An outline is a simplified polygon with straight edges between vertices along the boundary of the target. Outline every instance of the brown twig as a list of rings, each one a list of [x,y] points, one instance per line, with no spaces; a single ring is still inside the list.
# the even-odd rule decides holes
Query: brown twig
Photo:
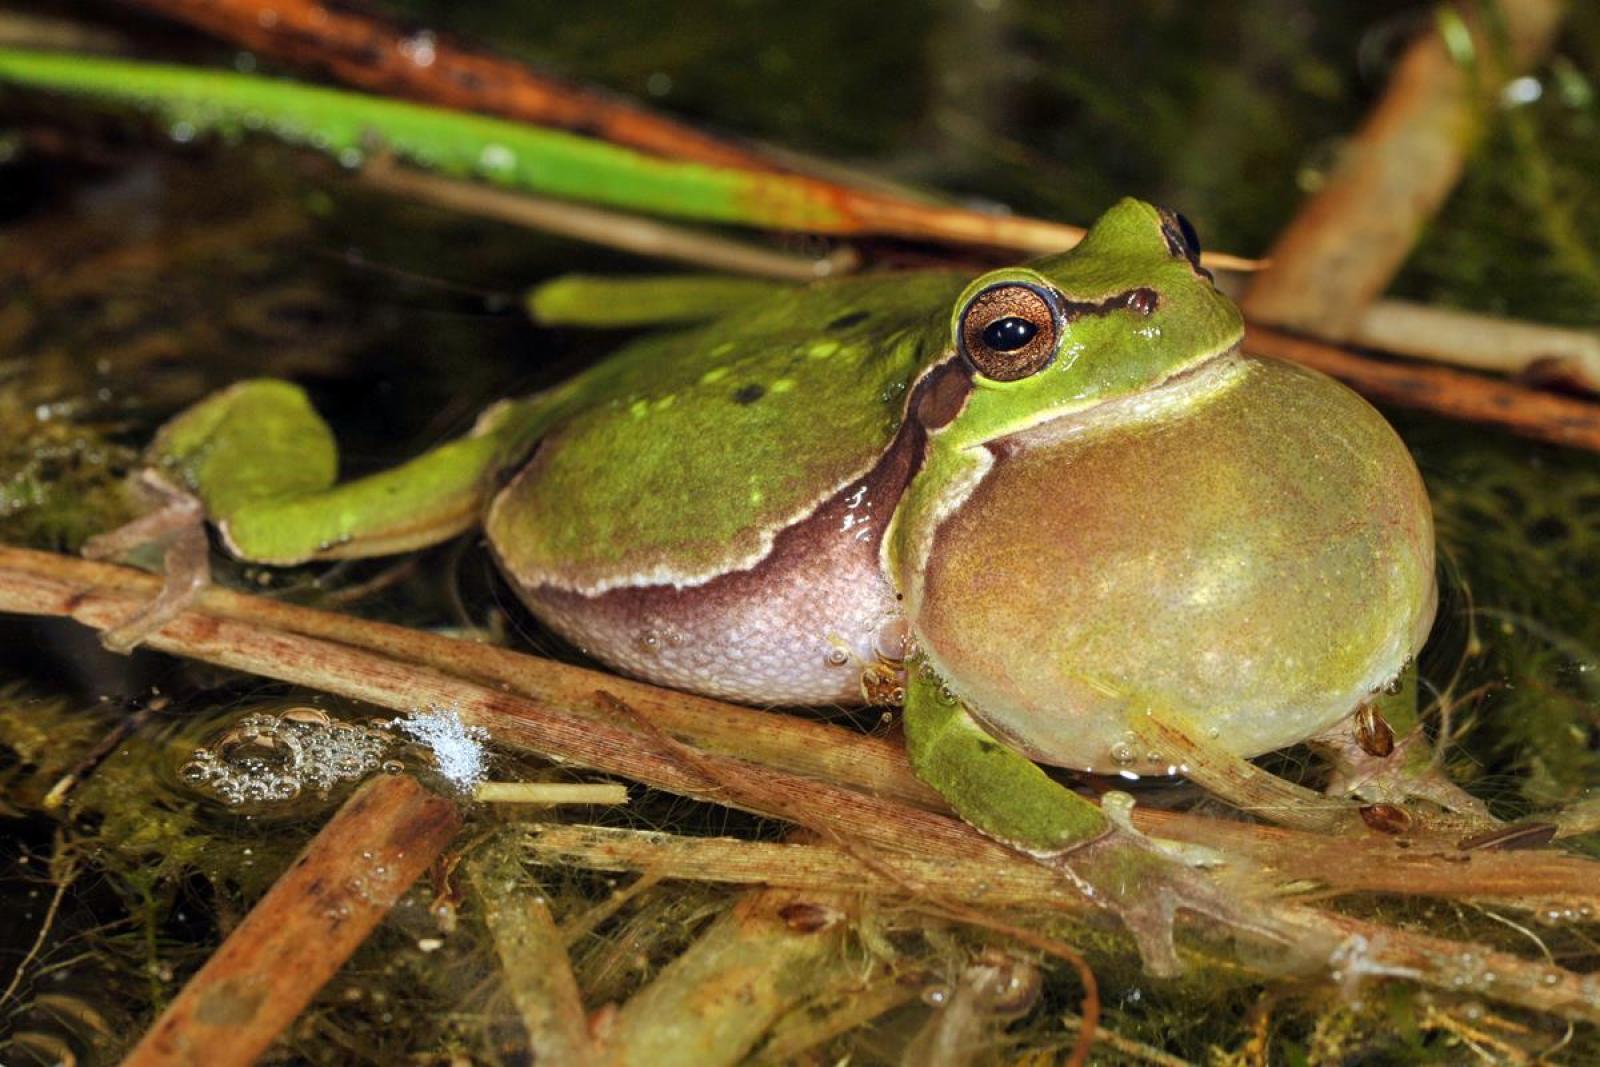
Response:
[[[1530,66],[1549,48],[1564,11],[1562,0],[1503,0],[1499,5],[1505,36],[1503,52],[1490,32],[1475,22],[1458,23],[1470,30],[1478,77],[1473,78],[1447,44],[1445,29],[1437,25],[1417,38],[1399,60],[1383,98],[1345,149],[1338,169],[1284,229],[1268,254],[1270,267],[1252,278],[1242,304],[1252,320],[1300,330],[1335,340],[1349,338],[1364,309],[1389,285],[1426,221],[1435,214],[1458,179],[1481,130],[1485,104],[1507,76]],[[1460,20],[1454,8],[1445,8],[1440,20]]]
[[[1372,400],[1491,426],[1548,443],[1600,452],[1600,404],[1445,367],[1381,361],[1364,357],[1339,346],[1254,325],[1247,332],[1243,346],[1247,351],[1306,365],[1343,380]]]
[[[156,648],[398,709],[434,706],[453,708],[469,723],[490,728],[497,742],[623,775],[680,794],[727,803],[703,775],[654,750],[636,733],[428,669],[405,665],[369,651],[191,610],[170,621],[150,642]],[[1463,978],[1463,954],[1492,968],[1498,979],[1481,994],[1576,1019],[1600,1020],[1600,998],[1581,976],[1466,944],[1287,904],[1272,906],[1275,914],[1306,929],[1312,943],[1349,942],[1350,975],[1401,973],[1425,985],[1455,989]],[[698,761],[721,781],[743,779],[745,795],[779,797],[782,811],[803,811],[808,823],[832,825],[842,835],[879,848],[885,860],[905,856],[959,859],[996,869],[1030,863],[952,819],[845,788],[831,781],[800,777],[724,756],[703,753]],[[99,630],[115,626],[138,611],[160,580],[118,568],[28,550],[0,549],[0,611],[68,616]],[[1268,857],[1277,878],[1295,878],[1298,850],[1319,851],[1327,871],[1384,860],[1360,854],[1361,839],[1335,838],[1148,812],[1143,826],[1166,837],[1196,837],[1248,865],[1251,855]],[[1569,884],[1579,896],[1593,896],[1592,863],[1552,856],[1565,862]],[[1065,890],[1051,906],[1082,909],[1083,899]],[[1501,855],[1530,870],[1540,852]],[[120,586],[147,585],[145,597],[120,591]],[[1474,875],[1487,870],[1478,865],[1487,854],[1473,854]],[[1517,898],[1540,889],[1525,881]],[[811,734],[810,743],[821,743],[826,734]]]
[[[126,0],[132,6],[173,18],[237,45],[283,61],[325,72],[342,81],[369,91],[581,132],[658,155],[746,169],[774,170],[774,164],[749,149],[654,114],[621,98],[532,72],[525,65],[432,31],[401,27],[368,11],[310,0]]]
[[[851,784],[856,789],[930,810],[945,810],[940,796],[912,775],[898,744],[797,717],[784,716],[654,686],[497,647],[212,587],[203,592],[198,605],[206,615],[361,649],[524,696],[537,705],[559,708],[582,731],[584,724],[635,725],[629,715],[620,719],[614,709],[618,699],[671,735],[712,753],[733,755],[796,774]],[[34,613],[50,604],[50,590],[68,599],[78,594],[123,595],[128,603],[144,603],[159,593],[162,579],[131,568],[0,546],[0,566],[14,582],[35,583],[30,591],[14,584],[10,593],[19,611]],[[0,590],[0,611],[9,595]]]
[[[403,775],[373,778],[341,808],[189,982],[124,1061],[124,1067],[228,1067],[253,1063],[341,966],[454,835],[460,825],[456,806]]]
[[[865,893],[900,895],[904,888],[861,865],[855,857],[826,845],[778,845],[717,839],[677,838],[667,834],[586,827],[552,826],[529,838],[525,846],[532,861],[607,870],[632,870],[645,865],[665,877],[786,886],[797,891],[827,892],[847,884]],[[1402,976],[1431,985],[1498,996],[1515,988],[1511,1001],[1576,1018],[1600,1021],[1600,982],[1506,953],[1301,906],[1283,904],[1277,914],[1302,923],[1309,935],[1343,939],[1335,960],[1337,977],[1354,985],[1374,977]],[[1021,868],[1000,870],[982,860],[954,856],[935,865],[923,859],[931,887],[963,894],[982,884],[985,907],[1034,907],[1050,899],[1033,897],[1044,889],[1029,884],[1036,875]],[[1381,862],[1358,853],[1344,858],[1351,867]],[[1547,999],[1539,991],[1559,989],[1561,995]]]
[[[707,766],[739,768],[758,763],[791,793],[825,814],[835,800],[865,820],[869,840],[917,844],[919,854],[960,855],[972,847],[980,863],[1004,853],[970,831],[914,839],[923,828],[950,826],[895,820],[908,806],[931,812],[948,811],[940,797],[912,776],[899,745],[842,728],[667,690],[494,647],[212,588],[182,622],[195,639],[162,638],[172,651],[299,683],[319,686],[406,711],[430,703],[452,706],[486,727],[504,746],[521,746],[665,788],[709,790],[704,780],[638,749],[654,748],[607,709],[619,699],[670,735],[696,746]],[[1147,832],[1251,858],[1292,880],[1317,882],[1347,892],[1370,891],[1522,899],[1587,899],[1599,906],[1592,863],[1547,850],[1519,853],[1475,852],[1467,865],[1449,843],[1406,840],[1407,848],[1379,834],[1326,835],[1140,807],[1134,813],[1136,825]],[[119,619],[156,594],[162,580],[135,570],[46,553],[0,547],[0,611],[69,615],[88,625]],[[341,666],[352,673],[348,680],[326,676]],[[391,669],[390,659],[406,660],[410,669]]]
[[[1352,343],[1411,358],[1427,360],[1582,388],[1590,392],[1600,392],[1600,334],[1592,330],[1572,329],[1396,300],[1376,300],[1362,312],[1351,333]]]

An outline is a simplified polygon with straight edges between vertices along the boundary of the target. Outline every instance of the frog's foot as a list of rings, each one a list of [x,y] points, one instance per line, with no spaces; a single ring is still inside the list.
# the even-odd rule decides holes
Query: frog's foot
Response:
[[[101,633],[100,640],[106,648],[125,655],[189,606],[210,581],[209,546],[205,531],[205,510],[199,498],[170,484],[159,472],[149,468],[140,474],[139,488],[157,501],[157,509],[119,528],[89,539],[82,548],[83,556],[92,559],[118,559],[150,545],[165,543],[164,559],[165,581],[160,594],[122,623]]]
[[[1350,721],[1342,722],[1310,740],[1311,746],[1331,761],[1334,771],[1325,789],[1327,795],[1355,800],[1362,804],[1403,806],[1415,801],[1427,802],[1468,821],[1492,826],[1497,823],[1483,803],[1454,783],[1432,759],[1428,739],[1420,727],[1390,743],[1372,744],[1373,730],[1362,728],[1359,715],[1354,729]]]
[[[1287,946],[1303,944],[1307,933],[1275,918],[1250,895],[1229,893],[1205,868],[1218,865],[1219,858],[1208,850],[1150,838],[1134,829],[1126,816],[1134,801],[1124,793],[1112,792],[1101,801],[1113,825],[1107,833],[1088,843],[1057,854],[1034,855],[1039,861],[1065,875],[1093,902],[1117,915],[1135,941],[1146,969],[1156,976],[1171,976],[1182,971],[1174,946],[1174,926],[1180,910],[1199,915],[1229,930]]]

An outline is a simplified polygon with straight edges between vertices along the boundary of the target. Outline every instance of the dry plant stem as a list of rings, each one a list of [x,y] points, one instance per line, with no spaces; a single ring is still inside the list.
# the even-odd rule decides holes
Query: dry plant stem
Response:
[[[1372,400],[1498,428],[1524,437],[1564,446],[1600,452],[1600,404],[1547,392],[1446,367],[1386,362],[1365,358],[1338,346],[1258,326],[1248,328],[1244,342],[1245,351],[1305,365],[1341,379]]]
[[[1185,1060],[1143,1043],[1125,1037],[1102,1026],[1095,1031],[1095,1043],[1123,1055],[1133,1062],[1155,1065],[1153,1067],[1195,1067],[1191,1061]],[[1083,1025],[1081,1017],[1065,1012],[1061,1018],[1063,1026],[1070,1031],[1077,1032]]]
[[[192,611],[181,615],[151,639],[153,647],[395,708],[435,705],[454,708],[470,723],[486,725],[499,742],[627,776],[659,788],[720,803],[737,803],[697,772],[644,747],[639,735],[424,669],[410,668],[369,652]],[[880,859],[906,854],[960,861],[992,870],[1029,863],[954,820],[816,780],[799,777],[721,756],[701,755],[700,763],[716,769],[719,781],[744,781],[748,794],[780,798],[784,812],[804,812],[809,822],[835,827],[839,834],[881,849]],[[145,598],[121,592],[92,592],[91,572],[112,586],[130,576],[147,580],[146,597],[160,582],[120,568],[19,549],[0,549],[0,611],[67,616],[96,629],[116,625],[138,612]],[[1311,909],[1281,905],[1277,910],[1322,939],[1358,932],[1369,941],[1369,966],[1380,967],[1393,956],[1398,962],[1433,953],[1428,967],[1408,968],[1407,974],[1426,984],[1452,989],[1459,970],[1448,963],[1476,946],[1427,938],[1377,924],[1363,924]],[[1582,989],[1579,976],[1507,957],[1495,959],[1504,979],[1483,994],[1538,1010],[1600,1021],[1600,981]],[[1211,844],[1225,852],[1261,832],[1266,840],[1297,843],[1291,849],[1269,846],[1284,875],[1292,878],[1298,848],[1319,852],[1328,871],[1355,864],[1348,841],[1267,828],[1215,823]],[[1208,837],[1211,820],[1169,816],[1143,825],[1164,837]],[[1057,906],[1083,906],[1076,898],[1063,894]],[[914,894],[918,885],[908,876],[901,887]],[[1524,866],[1535,853],[1511,857]],[[1538,888],[1522,882],[1523,896]]]
[[[911,776],[900,746],[836,727],[679,693],[494,647],[212,588],[200,600],[205,613],[191,612],[179,620],[195,640],[162,635],[159,648],[407,710],[432,702],[457,708],[490,730],[500,743],[537,751],[669,789],[677,785],[714,801],[730,799],[672,762],[637,750],[650,747],[608,708],[619,699],[650,722],[702,750],[725,755],[741,751],[767,775],[821,810],[834,803],[857,815],[864,839],[903,847],[912,842],[920,855],[964,857],[980,864],[1011,855],[950,819],[907,823],[904,804],[929,811],[947,811],[938,796]],[[1389,837],[1368,833],[1339,837],[1161,811],[1140,805],[1134,821],[1146,833],[1211,847],[1270,866],[1292,880],[1315,880],[1342,890],[1483,896],[1503,899],[1596,898],[1595,864],[1547,850],[1517,853],[1476,853],[1467,865],[1449,844],[1419,840],[1403,851]],[[71,616],[91,627],[133,612],[161,588],[161,579],[132,569],[40,552],[0,547],[0,610]],[[742,761],[712,759],[715,766],[747,767]],[[424,665],[431,671],[402,668],[389,659]],[[342,664],[351,674],[342,680],[327,674]],[[920,826],[934,831],[924,840],[911,836]],[[870,794],[866,799],[838,787],[846,785]],[[295,634],[321,637],[323,641],[295,641]],[[491,690],[462,681],[463,677],[486,682]]]
[[[879,971],[858,980],[831,1008],[824,1008],[825,997],[815,996],[779,1019],[772,1027],[768,1039],[750,1060],[752,1067],[784,1067],[799,1062],[805,1053],[843,1034],[856,1029],[918,998],[921,993],[921,985],[887,971]]]
[[[564,942],[544,900],[533,890],[515,853],[515,834],[506,832],[479,849],[467,862],[468,881],[476,894],[501,964],[503,980],[524,1024],[534,1062],[588,1067],[597,1061],[577,983],[573,975]]]
[[[665,833],[576,825],[542,825],[529,835],[524,846],[528,861],[543,866],[566,866],[605,871],[648,871],[659,878],[743,885],[765,885],[822,894],[849,890],[888,895],[905,894],[905,882],[869,867],[837,845],[752,842],[729,838],[687,837]],[[1041,865],[968,863],[946,857],[915,856],[895,857],[893,872],[932,891],[982,908],[1031,907],[1087,913],[1088,901],[1062,893],[1059,876]]]
[[[432,793],[407,776],[380,776],[369,781],[336,813],[180,993],[127,1058],[123,1067],[226,1067],[253,1063],[341,966],[457,832],[460,818],[453,803]]]
[[[10,978],[4,988],[0,990],[0,1007],[4,1007],[21,987],[29,969],[47,942],[66,894],[78,877],[77,855],[66,851],[64,831],[57,829],[52,849],[51,872],[54,889],[34,939],[20,960],[15,965]],[[34,997],[36,1003],[42,996]]]
[[[566,804],[603,805],[621,805],[629,802],[626,787],[619,784],[591,783],[483,782],[474,789],[474,799],[480,802],[510,804],[560,805]]]
[[[894,858],[893,879],[836,846],[776,844],[574,825],[542,825],[525,843],[530,862],[613,871],[644,870],[659,878],[780,886],[823,893],[853,886],[865,892],[893,895],[905,892],[905,881],[974,906],[1086,911],[1083,901],[1061,895],[1059,881],[1046,869],[1023,863],[1000,865],[958,857],[914,855]],[[1238,841],[1226,841],[1211,833],[1191,840],[1278,870],[1286,879],[1319,884],[1337,892],[1408,893],[1553,906],[1559,904],[1600,912],[1600,890],[1596,890],[1594,863],[1548,851],[1470,854],[1419,845],[1401,849],[1393,840],[1369,833],[1342,839],[1307,858],[1289,847],[1263,848],[1242,823]]]
[[[647,870],[626,887],[616,889],[604,899],[575,915],[570,916],[561,923],[559,932],[564,944],[570,947],[589,935],[601,925],[619,913],[632,902],[655,888],[662,880],[659,874]]]
[[[876,795],[905,801],[926,809],[945,810],[940,796],[912,775],[899,745],[813,721],[771,713],[665,689],[492,646],[238,593],[213,586],[201,593],[198,608],[208,615],[363,649],[518,694],[581,719],[630,726],[632,718],[620,719],[602,692],[621,700],[671,735],[703,749],[823,779],[846,782]],[[0,570],[42,579],[40,606],[50,602],[49,582],[62,597],[90,591],[145,603],[162,589],[162,579],[130,568],[0,546]]]
[[[844,900],[826,895],[795,894],[784,890],[759,890],[744,895],[679,957],[625,1004],[606,1033],[602,1062],[610,1067],[710,1067],[741,1062],[768,1031],[772,1023],[821,984],[832,985],[839,971],[855,972],[859,965],[844,956],[845,923],[830,924],[825,929],[794,928],[781,913],[792,905],[813,904],[842,909]]]
[[[844,253],[819,259],[791,255],[692,228],[665,223],[647,217],[615,212],[433,175],[384,162],[375,162],[362,169],[359,176],[362,183],[386,193],[463,213],[588,242],[644,256],[684,263],[705,269],[802,282],[848,270],[856,264],[854,254]]]
[[[198,640],[161,637],[162,648],[303,684],[317,685],[406,711],[431,701],[460,708],[508,745],[529,744],[538,751],[670,789],[674,783],[705,791],[704,781],[637,749],[647,746],[606,709],[618,697],[654,724],[697,747],[724,755],[741,750],[797,795],[826,801],[784,771],[871,793],[865,804],[899,801],[927,810],[946,811],[939,797],[911,776],[900,746],[831,726],[683,694],[498,648],[212,588],[201,599],[207,614],[191,613],[180,620]],[[1253,858],[1295,880],[1315,880],[1348,891],[1374,890],[1447,895],[1472,894],[1509,899],[1593,896],[1594,864],[1550,851],[1475,854],[1468,868],[1448,845],[1423,841],[1402,851],[1388,837],[1366,833],[1341,838],[1162,811],[1141,805],[1134,810],[1135,823],[1146,832]],[[0,548],[0,610],[74,616],[87,625],[133,611],[161,588],[161,579],[127,568],[27,550]],[[873,811],[864,811],[865,839],[903,846],[913,840],[924,854],[964,856],[980,863],[1009,854],[948,819],[915,825],[938,828],[926,841],[895,836],[917,830],[902,819],[874,832]],[[435,676],[387,663],[386,658],[405,659],[457,677],[438,680],[438,689],[408,689]],[[350,665],[350,679],[323,677],[336,662],[314,663],[320,649]],[[237,649],[218,640],[223,620],[239,620]],[[463,676],[523,694],[533,703],[461,682]],[[504,706],[506,713],[466,707],[455,697]],[[837,803],[855,810],[860,794],[836,791]],[[279,647],[291,647],[306,660],[273,659]],[[292,641],[295,633],[322,637],[334,643]],[[532,720],[546,724],[535,736],[523,724]],[[357,647],[379,652],[386,660],[360,656]],[[670,779],[650,777],[663,764]],[[882,811],[905,811],[889,803]]]
[[[1302,330],[1333,339],[1348,339],[1363,310],[1387,287],[1411,249],[1424,223],[1435,214],[1460,176],[1465,160],[1481,134],[1482,112],[1505,79],[1531,66],[1548,50],[1564,11],[1562,0],[1503,0],[1498,4],[1505,31],[1505,67],[1494,35],[1473,27],[1476,80],[1450,52],[1437,26],[1416,39],[1398,62],[1384,96],[1345,149],[1340,164],[1324,186],[1306,202],[1267,254],[1272,265],[1252,280],[1242,305],[1253,320]]]
[[[1362,311],[1349,339],[1352,343],[1394,354],[1580,387],[1591,392],[1600,392],[1600,333],[1591,330],[1571,329],[1396,300],[1378,300]]]
[[[1301,925],[1309,937],[1341,941],[1340,980],[1353,984],[1370,977],[1403,977],[1437,988],[1463,990],[1569,1018],[1600,1022],[1600,978],[1580,975],[1537,961],[1287,902],[1277,906],[1278,917]],[[828,845],[778,845],[727,840],[675,838],[661,833],[551,825],[525,843],[525,854],[535,863],[620,871],[645,866],[662,877],[785,886],[798,893],[826,893],[847,886],[864,893],[903,896],[904,882],[886,878],[847,853]],[[989,863],[958,858],[919,860],[908,863],[897,858],[896,867],[911,871],[935,870],[928,875],[927,890],[952,896],[978,888],[983,905],[1088,912],[1085,902],[1049,896],[1044,886],[1032,886],[1024,870],[1002,870]],[[1345,857],[1345,864],[1364,866],[1381,860],[1358,855]],[[1518,863],[1526,853],[1502,858]]]
[[[68,772],[55,782],[40,804],[47,811],[58,811],[72,791],[130,736],[142,728],[153,714],[167,705],[165,698],[157,698],[120,719]]]

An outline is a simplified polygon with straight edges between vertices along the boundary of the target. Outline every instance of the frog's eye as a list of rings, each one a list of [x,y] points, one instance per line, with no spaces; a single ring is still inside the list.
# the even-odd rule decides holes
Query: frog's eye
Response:
[[[983,290],[971,299],[960,318],[960,348],[964,357],[983,376],[996,381],[1015,381],[1036,373],[1050,364],[1059,348],[1060,328],[1054,301],[1041,289],[1022,283],[1002,283]]]
[[[1161,230],[1169,251],[1174,256],[1184,256],[1196,269],[1201,269],[1202,245],[1193,224],[1183,214],[1163,208],[1159,210],[1161,217]]]
[[[1197,261],[1201,255],[1202,247],[1198,233],[1189,219],[1181,213],[1175,213],[1176,217],[1187,255],[1193,261]]]

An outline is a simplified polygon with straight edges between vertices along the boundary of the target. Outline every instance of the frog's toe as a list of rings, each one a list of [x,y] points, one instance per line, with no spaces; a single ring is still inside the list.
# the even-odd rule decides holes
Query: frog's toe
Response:
[[[1163,848],[1161,844],[1127,827],[1120,826],[1089,844],[1062,854],[1053,865],[1069,876],[1090,899],[1118,916],[1134,940],[1147,970],[1155,976],[1172,976],[1182,970],[1174,945],[1174,927],[1180,911],[1202,916],[1229,931],[1283,946],[1299,943],[1298,933],[1263,909],[1253,897],[1230,893],[1203,869]]]
[[[134,611],[125,621],[100,633],[101,644],[112,651],[127,654],[194,602],[199,593],[210,583],[209,548],[204,526],[205,516],[203,507],[197,497],[175,488],[151,470],[141,480],[141,488],[156,495],[163,502],[158,509],[119,528],[92,538],[83,546],[83,555],[91,559],[117,559],[154,544],[165,542],[163,587],[156,598]]]
[[[165,578],[161,591],[156,598],[138,609],[120,624],[99,634],[102,645],[113,652],[128,653],[194,603],[199,594],[210,584],[209,547],[203,526],[195,525],[179,532],[168,545],[164,556]]]
[[[1426,751],[1427,739],[1419,730],[1400,740],[1385,756],[1374,755],[1350,746],[1329,753],[1335,768],[1325,790],[1328,795],[1355,800],[1365,805],[1381,804],[1403,806],[1422,801],[1460,818],[1489,825],[1498,824],[1484,803],[1451,780],[1443,769],[1433,762]]]

